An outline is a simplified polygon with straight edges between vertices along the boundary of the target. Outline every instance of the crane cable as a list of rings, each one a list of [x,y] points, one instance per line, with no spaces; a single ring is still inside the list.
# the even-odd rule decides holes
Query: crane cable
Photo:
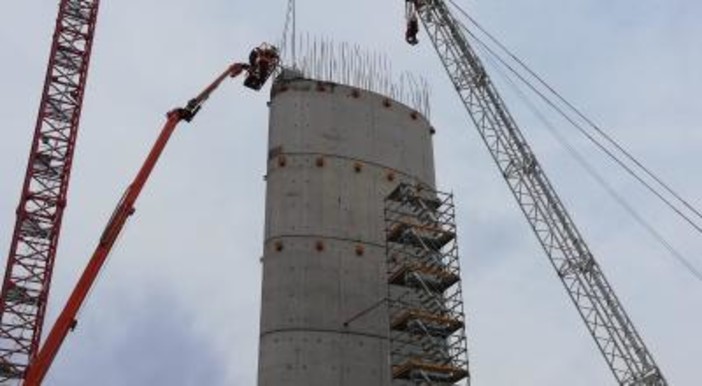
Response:
[[[579,124],[561,108],[516,70],[461,22],[457,21],[461,28],[480,44],[504,66],[514,74],[535,93],[594,144],[602,151],[666,205],[700,234],[702,234],[702,228],[678,207],[665,197],[662,193],[647,182],[627,164],[618,157],[608,148],[601,143],[581,125]],[[702,219],[700,212],[693,207],[676,193],[658,177],[654,175],[654,179],[661,184],[696,215]],[[632,158],[632,155],[624,150],[622,146],[617,144],[618,147]],[[526,67],[524,63],[515,56],[515,58],[521,66]],[[538,78],[541,83],[545,84],[549,89],[554,90],[549,86],[540,78]],[[452,0],[448,0],[451,4],[460,9]],[[647,173],[653,175],[649,169],[645,169]],[[637,165],[642,165],[639,161],[635,161]],[[586,118],[588,122],[593,122]],[[608,136],[613,142],[615,141]],[[565,101],[571,106],[573,105]]]
[[[614,154],[612,150],[605,146],[554,102],[528,80],[462,23],[457,21],[460,27],[483,47],[511,72],[515,75],[545,102],[549,105],[596,146],[627,172],[693,228],[702,236],[702,228],[676,205],[667,198],[621,159]],[[650,176],[677,199],[693,213],[702,219],[702,213],[691,205],[645,166],[594,123],[558,93],[503,45],[476,22],[452,0],[447,0],[465,16],[471,20],[474,24],[522,67],[533,76],[553,94],[581,117],[619,150],[629,159],[642,169],[644,173]]]
[[[677,249],[659,232],[619,194],[615,190],[587,159],[570,144],[565,138],[525,94],[523,90],[517,85],[513,79],[500,68],[498,63],[494,60],[494,54],[487,52],[482,41],[473,36],[485,53],[489,53],[489,55],[484,55],[487,61],[493,66],[495,70],[515,92],[515,93],[522,101],[543,124],[553,136],[570,154],[591,177],[596,180],[615,201],[643,228],[655,239],[692,275],[699,281],[702,282],[702,272],[692,264],[691,260],[686,257]]]
[[[478,43],[478,48],[483,50],[490,55],[485,55],[499,73],[514,89],[532,111],[544,124],[561,145],[565,147],[576,160],[613,198],[619,204],[632,216],[637,223],[641,226],[653,237],[691,274],[702,283],[702,272],[693,265],[691,260],[687,258],[678,250],[647,221],[621,196],[615,190],[577,150],[569,143],[565,139],[562,135],[529,100],[513,81],[494,63],[491,57],[513,74],[533,92],[558,112],[573,125],[578,125],[532,84],[494,52],[491,48],[464,25],[459,22],[460,26]],[[659,192],[655,192],[662,199]]]

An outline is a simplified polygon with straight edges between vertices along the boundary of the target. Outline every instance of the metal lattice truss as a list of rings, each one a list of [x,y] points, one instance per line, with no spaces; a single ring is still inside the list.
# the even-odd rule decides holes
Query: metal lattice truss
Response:
[[[451,385],[465,379],[469,384],[468,359],[465,334],[465,319],[463,306],[455,222],[455,211],[451,195],[434,191],[428,187],[405,184],[400,184],[385,200],[385,212],[389,301],[390,345],[393,383],[400,385],[412,384]]]
[[[63,212],[65,205],[73,154],[78,128],[99,2],[98,0],[61,0],[40,107],[12,240],[0,300],[0,383],[5,384],[17,382],[22,378],[28,364],[36,354],[38,349]]]
[[[417,12],[428,34],[468,112],[555,269],[582,318],[620,385],[668,385],[652,357],[560,200],[540,165],[506,107],[476,54],[443,0],[413,0]]]

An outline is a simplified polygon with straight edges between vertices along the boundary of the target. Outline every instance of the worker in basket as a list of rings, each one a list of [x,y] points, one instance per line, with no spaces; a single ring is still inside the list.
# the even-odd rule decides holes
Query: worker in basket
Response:
[[[246,87],[259,90],[270,76],[279,63],[279,57],[278,50],[273,46],[266,44],[260,46],[253,49],[249,56],[249,66],[248,75],[244,83]]]

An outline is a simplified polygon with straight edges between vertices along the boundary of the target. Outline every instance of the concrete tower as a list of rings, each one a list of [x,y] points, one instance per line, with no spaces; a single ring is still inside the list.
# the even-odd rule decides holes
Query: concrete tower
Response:
[[[418,183],[431,187],[435,184],[431,126],[425,118],[409,107],[380,95],[348,86],[299,78],[287,74],[275,81],[272,90],[270,112],[260,349],[258,386],[366,386],[390,385],[388,326],[386,248],[384,200],[401,182]]]

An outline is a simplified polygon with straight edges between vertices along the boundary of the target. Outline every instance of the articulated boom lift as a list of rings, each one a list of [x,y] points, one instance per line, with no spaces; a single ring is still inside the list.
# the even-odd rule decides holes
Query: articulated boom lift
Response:
[[[422,23],[464,105],[559,277],[619,384],[623,386],[666,386],[667,382],[625,311],[533,153],[485,70],[481,61],[472,48],[444,0],[407,0],[408,13],[406,41],[416,45],[417,20]]]
[[[181,121],[190,122],[200,110],[203,104],[225,79],[237,77],[246,70],[247,74],[244,85],[255,90],[260,90],[267,80],[280,64],[277,48],[264,44],[254,49],[248,63],[235,63],[230,66],[197,96],[189,101],[185,107],[174,109],[168,113],[166,122],[140,170],[121,198],[101,236],[94,252],[42,347],[27,369],[24,386],[39,386],[43,380],[68,333],[75,328],[77,314],[85,300],[112,248],[128,219],[135,211],[134,205],[175,129]]]

